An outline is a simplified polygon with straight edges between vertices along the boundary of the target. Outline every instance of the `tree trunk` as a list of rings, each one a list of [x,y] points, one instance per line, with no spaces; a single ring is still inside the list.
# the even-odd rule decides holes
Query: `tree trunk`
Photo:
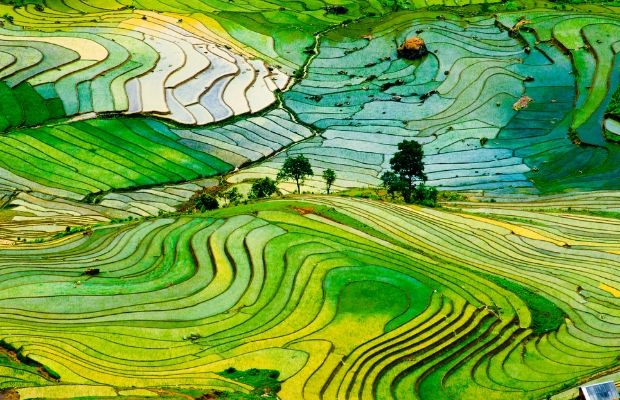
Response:
[[[297,188],[298,190],[298,194],[300,194],[300,186],[299,181],[300,180],[296,179]]]

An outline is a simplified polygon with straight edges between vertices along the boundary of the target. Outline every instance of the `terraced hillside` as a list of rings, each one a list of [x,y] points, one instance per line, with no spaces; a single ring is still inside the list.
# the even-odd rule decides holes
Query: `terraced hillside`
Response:
[[[266,157],[293,143],[304,139],[314,134],[308,128],[296,124],[288,113],[280,109],[276,109],[262,116],[252,117],[221,128],[175,127],[150,119],[96,119],[21,130],[0,138],[0,146],[4,155],[0,161],[1,174],[0,188],[10,192],[15,188],[26,191],[34,191],[70,199],[81,199],[90,194],[107,192],[111,190],[183,181],[222,174],[234,168]]]
[[[25,10],[17,13],[25,16],[27,25],[32,19],[48,21],[62,15],[79,18],[83,23],[93,18],[97,19],[110,17],[110,13],[130,9],[156,11],[161,13],[194,18],[219,34],[233,40],[246,50],[263,58],[280,63],[285,70],[291,71],[296,69],[306,61],[305,48],[314,44],[317,32],[328,30],[339,23],[358,19],[367,15],[385,15],[397,9],[413,9],[436,5],[457,6],[483,3],[478,0],[469,0],[465,2],[458,2],[450,0],[433,1],[425,0],[364,0],[360,1],[332,0],[318,0],[301,2],[237,0],[233,1],[207,0],[181,1],[134,0],[86,1],[82,0],[24,0],[10,3],[25,4]]]
[[[401,140],[415,137],[424,145],[427,172],[431,183],[455,189],[471,189],[502,186],[530,188],[532,184],[524,174],[530,169],[508,148],[489,149],[481,147],[481,138],[494,139],[505,124],[517,114],[510,106],[524,93],[524,78],[538,68],[522,65],[525,57],[522,44],[497,28],[492,19],[478,19],[464,27],[462,18],[439,19],[440,13],[407,13],[398,14],[373,26],[361,25],[331,32],[322,43],[319,55],[310,63],[308,76],[284,95],[285,104],[296,112],[301,121],[324,130],[319,137],[289,149],[288,154],[302,153],[310,156],[314,165],[336,168],[345,186],[378,185],[379,176],[389,165],[389,159]],[[437,52],[420,62],[410,62],[397,57],[395,44],[417,33]],[[284,154],[266,164],[267,168],[278,169]],[[265,174],[265,166],[255,172]],[[249,169],[241,178],[254,171]],[[562,67],[571,68],[566,61]]]
[[[25,387],[17,391],[33,398],[64,387],[66,398],[90,388],[101,393],[109,388],[216,387],[240,388],[217,373],[228,368],[245,369],[256,367],[279,370],[283,383],[280,398],[538,399],[597,372],[618,367],[619,288],[620,244],[616,220],[602,217],[539,212],[513,210],[515,222],[472,208],[467,213],[415,208],[335,197],[306,197],[302,200],[270,201],[194,217],[164,218],[96,229],[90,236],[77,235],[56,243],[1,250],[0,335],[8,345],[61,377],[59,384],[5,365],[0,386]],[[566,199],[561,206],[590,207],[580,199]],[[96,276],[82,275],[90,267],[102,271]],[[557,231],[557,219],[562,218],[564,229]],[[607,201],[620,209],[617,197]],[[530,226],[515,217],[532,221]]]
[[[2,97],[0,127],[11,131],[3,143],[7,155],[1,159],[2,190],[8,198],[21,191],[34,191],[67,199],[79,199],[89,195],[176,182],[219,174],[276,155],[259,165],[228,178],[232,183],[276,173],[286,155],[307,153],[319,173],[327,167],[338,171],[337,188],[377,185],[398,142],[413,137],[424,145],[429,182],[444,189],[523,193],[545,193],[579,189],[616,189],[618,169],[617,118],[606,112],[618,83],[618,16],[613,6],[577,5],[570,12],[550,9],[547,3],[522,4],[532,10],[507,13],[501,5],[494,16],[460,16],[454,12],[408,11],[388,12],[396,6],[377,2],[367,7],[318,3],[295,10],[276,4],[184,5],[96,3],[50,1],[18,7],[3,6],[3,67],[0,71]],[[166,175],[133,166],[115,146],[138,135],[141,147],[190,153],[185,170]],[[396,45],[414,34],[426,40],[432,53],[415,63],[397,57]],[[90,147],[111,151],[92,160],[100,165],[110,165],[110,172],[70,163],[66,151],[82,159]],[[33,168],[32,144],[57,142],[59,135],[69,141],[55,150],[46,161]],[[271,35],[263,45],[222,22],[233,15],[249,29],[259,27]],[[163,138],[129,119],[122,127],[101,118],[128,114],[149,115],[144,123],[167,136]],[[265,44],[289,43],[302,57],[288,65],[283,52],[263,50]],[[277,35],[283,25],[305,37],[303,46],[291,37]],[[108,147],[100,141],[102,130],[115,130],[123,139],[112,138]],[[535,101],[526,108],[515,112],[513,104],[524,95]],[[296,25],[292,18],[315,16],[318,21]],[[308,180],[306,190],[322,190],[322,182]],[[110,175],[104,184],[92,181],[92,174]],[[69,137],[63,131],[68,129],[84,138],[85,144]],[[250,15],[258,19],[270,15],[261,23],[243,20]],[[62,121],[70,116],[75,120],[100,118],[92,122]],[[120,177],[117,167],[134,170]],[[401,3],[398,8],[422,6]],[[205,126],[219,121],[225,121],[213,128]],[[244,116],[262,111],[262,117]],[[20,128],[37,125],[33,131]],[[292,75],[296,84],[289,89]]]
[[[620,370],[620,11],[618,1],[595,3],[535,1],[365,0],[260,1],[256,0],[0,0],[0,399],[82,398],[247,399],[542,399],[590,379]],[[403,139],[421,143],[428,183],[445,192],[437,209],[348,197],[352,192],[378,198],[380,178]],[[257,178],[276,177],[287,157],[301,154],[309,159],[315,174],[302,184],[303,195],[249,202],[208,212],[180,212],[201,193],[215,196],[233,187],[244,193]],[[416,35],[423,40],[430,53],[414,61],[399,57],[397,46]],[[332,190],[364,189],[325,197],[322,173],[329,168],[337,174]],[[284,195],[293,191],[293,182],[277,183]]]
[[[617,143],[605,139],[603,116],[620,78],[618,63],[618,13],[593,6],[584,6],[571,13],[543,10],[499,14],[497,18],[464,18],[444,13],[403,12],[370,24],[357,24],[329,32],[321,43],[318,56],[310,63],[307,76],[284,95],[284,103],[296,113],[301,121],[323,131],[319,137],[289,149],[287,154],[308,153],[317,166],[333,168],[340,172],[342,188],[377,184],[400,140],[414,137],[424,146],[428,176],[432,184],[451,190],[484,190],[497,192],[546,193],[578,188],[582,190],[617,188],[619,149]],[[411,62],[397,57],[395,44],[417,34],[429,45],[431,54],[421,61]],[[283,164],[284,154],[241,174],[237,179],[273,173]],[[535,101],[525,109],[516,112],[512,106],[523,95]],[[309,181],[309,190],[320,188],[322,183]],[[614,118],[606,125],[615,129]]]
[[[128,9],[103,11],[85,10],[68,13],[58,11],[45,13],[30,7],[6,9],[4,28],[1,32],[3,62],[0,77],[9,88],[22,87],[35,89],[37,95],[33,94],[28,98],[31,102],[58,99],[63,103],[64,115],[117,112],[152,114],[187,124],[204,124],[237,115],[262,110],[276,100],[273,91],[286,87],[289,77],[274,68],[268,68],[263,61],[249,58],[249,54],[233,44],[229,38],[221,36],[207,24],[190,17],[158,14],[154,12]],[[32,121],[19,119],[20,110],[15,106],[15,116],[7,115],[8,126],[18,126]]]

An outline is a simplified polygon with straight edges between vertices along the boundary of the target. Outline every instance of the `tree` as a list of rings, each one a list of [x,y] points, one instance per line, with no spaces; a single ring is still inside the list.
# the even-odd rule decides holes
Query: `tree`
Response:
[[[425,185],[424,182],[416,187],[413,191],[413,197],[415,202],[426,206],[433,207],[436,205],[438,193],[437,189],[434,187]]]
[[[296,157],[287,157],[282,167],[277,176],[277,181],[293,179],[296,182],[298,195],[300,193],[300,184],[304,181],[307,176],[313,176],[314,174],[309,160],[300,154]]]
[[[345,7],[341,5],[329,5],[325,7],[324,8],[327,14],[342,15],[347,13],[348,9]]]
[[[401,192],[403,184],[399,176],[392,171],[387,171],[382,174],[380,178],[382,181],[382,185],[386,190],[387,194],[394,200],[396,193]]]
[[[204,194],[206,193],[201,193],[196,200],[196,207],[202,212],[217,209],[219,206],[217,199],[210,195]]]
[[[277,191],[277,186],[275,181],[268,177],[260,179],[253,183],[251,189],[250,193],[248,197],[252,199],[259,199],[269,197]]]
[[[219,196],[220,197],[226,201],[227,205],[232,205],[230,204],[236,205],[238,204],[242,197],[237,188],[238,187],[233,187],[232,189],[226,192],[221,193]]]
[[[326,185],[327,194],[330,194],[331,187],[334,182],[335,182],[336,178],[336,174],[334,170],[328,168],[328,169],[324,170],[322,176],[325,181]]]
[[[405,140],[398,144],[398,150],[390,160],[390,164],[392,169],[399,177],[403,185],[401,192],[406,202],[410,202],[412,194],[418,180],[426,182],[427,176],[424,174],[423,153],[422,147],[418,142]]]
[[[393,200],[397,192],[402,195],[405,202],[410,203],[414,202],[420,204],[432,207],[436,205],[438,194],[437,188],[424,185],[428,177],[424,174],[423,151],[421,145],[414,141],[408,141],[406,140],[398,144],[398,150],[394,155],[390,161],[392,171],[386,171],[381,175],[382,185]]]

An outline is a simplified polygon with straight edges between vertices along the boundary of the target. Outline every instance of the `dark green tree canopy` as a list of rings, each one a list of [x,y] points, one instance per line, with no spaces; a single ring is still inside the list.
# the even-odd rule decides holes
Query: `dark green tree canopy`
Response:
[[[404,180],[407,185],[409,190],[413,189],[417,180],[426,181],[427,177],[424,172],[423,155],[424,155],[422,147],[418,142],[406,140],[398,144],[398,150],[391,159],[390,163],[392,170]]]
[[[236,205],[241,200],[242,196],[239,192],[237,188],[238,187],[234,187],[228,191],[222,193],[218,196],[225,200],[228,205]]]
[[[427,206],[434,207],[437,202],[438,192],[436,188],[430,186],[426,186],[423,182],[413,190],[411,195],[413,202]]]
[[[394,200],[396,193],[401,191],[402,187],[402,181],[398,175],[392,171],[386,171],[381,175],[382,185],[386,190],[388,195]]]
[[[249,198],[253,199],[257,199],[269,197],[278,191],[277,186],[275,181],[268,177],[260,179],[252,184],[251,190],[249,194]]]
[[[426,186],[425,184],[427,177],[424,172],[423,155],[423,150],[421,145],[414,141],[406,140],[398,144],[398,150],[394,155],[390,161],[392,171],[386,171],[381,176],[382,185],[393,200],[397,193],[401,194],[405,202],[409,203],[413,202],[429,206],[433,206],[436,204],[438,192],[435,188]],[[423,182],[418,185],[419,181]]]
[[[288,180],[295,180],[297,187],[297,192],[300,193],[300,183],[303,183],[306,177],[314,175],[310,162],[307,158],[300,154],[296,157],[287,157],[282,167],[277,176],[277,181]]]
[[[201,193],[198,197],[198,198],[196,202],[196,207],[202,212],[217,209],[219,206],[217,199],[212,196],[205,193]]]
[[[325,181],[326,185],[327,194],[329,194],[331,189],[332,184],[335,182],[336,178],[336,174],[334,170],[329,168],[324,170],[322,176]]]

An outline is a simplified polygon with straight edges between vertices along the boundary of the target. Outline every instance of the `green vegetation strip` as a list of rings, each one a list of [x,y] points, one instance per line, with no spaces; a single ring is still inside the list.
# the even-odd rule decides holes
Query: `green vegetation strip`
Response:
[[[531,328],[534,334],[539,335],[553,331],[557,331],[564,322],[567,315],[555,304],[547,298],[531,289],[524,286],[523,285],[502,277],[484,273],[478,271],[478,274],[515,294],[525,302],[532,315],[532,321]]]

